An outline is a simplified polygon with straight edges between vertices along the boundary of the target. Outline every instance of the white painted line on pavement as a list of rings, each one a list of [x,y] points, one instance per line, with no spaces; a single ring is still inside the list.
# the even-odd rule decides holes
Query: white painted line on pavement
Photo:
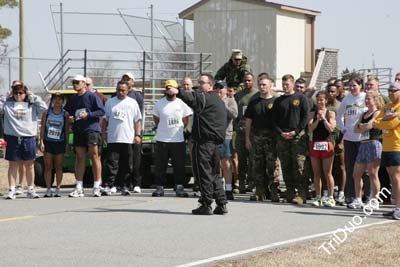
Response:
[[[27,215],[29,216],[26,216],[12,217],[0,219],[0,222],[4,222],[13,221],[20,220],[29,219],[34,217],[36,216]]]
[[[273,243],[266,245],[253,248],[235,252],[222,255],[214,257],[185,264],[176,266],[174,267],[187,267],[196,266],[226,259],[243,255],[255,252],[272,248],[302,241],[309,240],[320,237],[329,235],[335,233],[336,229],[333,231],[327,232],[311,235],[301,237],[287,240]],[[365,228],[370,226],[386,224],[396,222],[396,220],[389,220],[385,221],[382,221],[374,223],[363,225],[358,226],[353,228],[356,229]]]

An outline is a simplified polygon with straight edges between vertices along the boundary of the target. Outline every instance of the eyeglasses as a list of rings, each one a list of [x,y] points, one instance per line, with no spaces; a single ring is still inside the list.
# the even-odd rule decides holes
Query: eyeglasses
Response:
[[[400,89],[388,89],[388,92],[391,93],[397,93],[395,92],[400,91]]]
[[[13,92],[14,95],[22,95],[26,93],[22,91],[21,91],[17,92]]]
[[[86,87],[87,86],[93,85],[90,83],[86,83]]]
[[[73,79],[72,84],[79,84],[80,82],[81,81],[74,80]]]

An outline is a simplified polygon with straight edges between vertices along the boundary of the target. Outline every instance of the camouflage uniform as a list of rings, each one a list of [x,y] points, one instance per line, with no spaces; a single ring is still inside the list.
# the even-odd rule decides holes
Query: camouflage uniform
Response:
[[[237,119],[234,124],[236,132],[236,137],[235,144],[236,150],[238,154],[238,176],[240,184],[240,189],[242,192],[245,191],[245,186],[246,182],[250,184],[253,182],[251,172],[252,168],[251,166],[252,162],[251,156],[249,152],[245,146],[245,125],[244,114],[248,104],[250,100],[258,91],[258,89],[253,88],[251,92],[243,90],[236,94],[235,98],[238,104],[238,115]]]
[[[286,197],[289,203],[295,196],[295,188],[297,188],[299,196],[306,200],[306,196],[308,185],[307,181],[304,177],[304,166],[307,154],[309,153],[309,147],[308,136],[302,131],[291,140],[287,140],[283,139],[280,135],[277,138],[277,153],[281,163],[282,171],[287,190],[287,195]]]
[[[253,161],[252,172],[256,186],[256,194],[259,198],[266,193],[267,188],[273,185],[274,179],[276,172],[277,155],[276,152],[276,134],[272,131],[268,129],[252,129],[251,138],[252,148],[251,153],[251,157]],[[270,188],[276,196],[277,191],[276,184],[274,184],[274,188]]]
[[[215,75],[215,80],[226,80],[227,86],[230,87],[235,87],[240,91],[243,87],[243,80],[244,76],[247,72],[251,72],[251,68],[250,67],[247,63],[247,57],[243,56],[242,62],[239,66],[235,66],[231,59],[220,68]]]

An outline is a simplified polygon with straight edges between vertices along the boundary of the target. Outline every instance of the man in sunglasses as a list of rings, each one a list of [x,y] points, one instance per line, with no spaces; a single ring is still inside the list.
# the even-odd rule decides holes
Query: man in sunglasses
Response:
[[[237,87],[239,92],[243,87],[243,81],[244,77],[247,72],[251,72],[251,68],[247,62],[247,57],[243,55],[242,51],[239,49],[233,49],[231,57],[228,62],[223,65],[217,72],[215,76],[215,80],[225,80],[228,87]]]
[[[193,131],[191,136],[193,145],[192,154],[193,163],[192,161],[193,174],[199,182],[201,195],[199,199],[200,206],[191,212],[196,215],[210,215],[215,214],[222,215],[228,212],[226,207],[227,201],[223,184],[223,180],[219,175],[220,166],[219,165],[219,145],[224,142],[227,125],[227,111],[224,103],[220,98],[217,91],[213,90],[214,82],[213,76],[209,74],[201,74],[198,82],[199,88],[190,92],[180,89],[172,88],[170,93],[176,93],[187,105],[193,109],[194,117]],[[217,206],[213,212],[211,206],[214,197],[216,201]]]
[[[99,97],[87,90],[86,79],[81,75],[75,75],[72,80],[72,84],[76,93],[70,100],[66,109],[70,115],[69,120],[73,125],[74,139],[73,143],[75,147],[76,157],[75,177],[77,182],[75,190],[68,195],[71,197],[84,197],[83,184],[83,177],[85,169],[86,155],[88,151],[91,157],[94,182],[93,190],[93,194],[96,198],[101,196],[100,188],[101,180],[101,165],[99,147],[102,143],[101,136],[100,118],[104,115],[104,107]]]

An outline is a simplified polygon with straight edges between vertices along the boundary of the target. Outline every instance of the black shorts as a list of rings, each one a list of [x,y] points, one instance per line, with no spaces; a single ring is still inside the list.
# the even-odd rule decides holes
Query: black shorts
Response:
[[[97,146],[100,148],[102,141],[101,135],[99,132],[95,132],[85,133],[74,132],[74,138],[73,145],[77,147],[82,147]]]
[[[45,152],[55,155],[60,154],[64,154],[66,150],[66,143],[64,142],[60,142],[48,141],[44,140]]]

